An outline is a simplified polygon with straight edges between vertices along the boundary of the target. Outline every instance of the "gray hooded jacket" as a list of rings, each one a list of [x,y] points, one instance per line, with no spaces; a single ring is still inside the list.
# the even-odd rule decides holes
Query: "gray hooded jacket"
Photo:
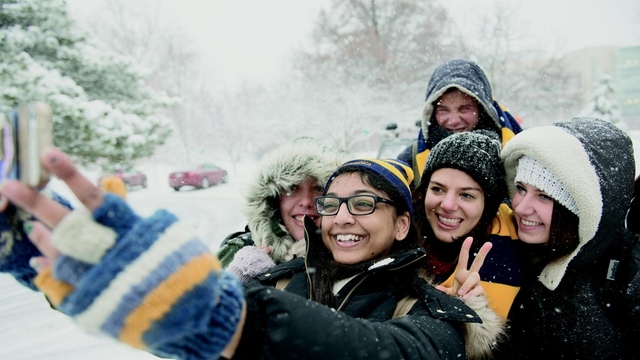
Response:
[[[471,61],[462,59],[455,59],[447,62],[437,67],[430,79],[426,93],[425,105],[422,115],[422,129],[425,139],[429,139],[430,135],[438,126],[431,123],[435,101],[439,99],[449,88],[455,88],[475,99],[484,111],[480,118],[476,129],[486,129],[494,131],[501,139],[501,134],[500,129],[502,128],[498,114],[492,103],[493,102],[491,86],[485,74],[477,64]]]

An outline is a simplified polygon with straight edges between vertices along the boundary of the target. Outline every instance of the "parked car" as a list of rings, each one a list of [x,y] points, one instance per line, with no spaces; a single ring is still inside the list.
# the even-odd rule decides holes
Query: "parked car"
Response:
[[[173,172],[169,174],[169,184],[175,191],[179,191],[182,186],[192,186],[196,188],[203,189],[207,188],[212,185],[220,183],[226,183],[228,179],[227,171],[211,163],[204,163],[184,170]]]
[[[395,138],[383,140],[380,145],[377,157],[379,159],[393,159],[397,158],[399,154],[409,146],[413,144],[414,139],[406,138]]]
[[[137,170],[130,169],[128,170],[120,170],[113,172],[107,172],[101,175],[98,180],[98,186],[100,186],[103,178],[110,176],[115,176],[123,180],[123,181],[128,192],[133,187],[138,187],[147,188],[147,178],[145,174]]]

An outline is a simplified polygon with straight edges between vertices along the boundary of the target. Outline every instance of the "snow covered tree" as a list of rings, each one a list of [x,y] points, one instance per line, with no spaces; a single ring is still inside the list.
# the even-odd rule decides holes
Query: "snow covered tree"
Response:
[[[413,124],[420,113],[429,77],[436,66],[454,55],[456,47],[454,33],[446,10],[435,0],[333,0],[319,13],[310,43],[305,47],[298,50],[292,60],[301,89],[295,97],[305,96],[300,100],[310,126],[325,124],[315,132],[325,134],[329,141],[342,149],[351,150],[372,132],[391,122]]]
[[[612,84],[612,77],[608,74],[602,74],[597,81],[593,84],[592,97],[583,115],[599,118],[620,126],[621,124],[620,112],[615,97],[615,90]]]
[[[524,127],[541,125],[573,116],[583,107],[582,90],[578,74],[569,63],[560,57],[547,54],[541,49],[548,48],[552,39],[546,38],[538,40],[535,32],[528,28],[528,20],[522,16],[517,2],[497,2],[492,10],[481,16],[474,12],[465,15],[465,23],[468,29],[472,29],[460,41],[464,57],[476,61],[486,73],[492,86],[493,96],[514,115],[520,115],[524,120]]]
[[[432,0],[332,0],[328,9],[320,12],[313,34],[313,47],[304,51],[301,65],[311,73],[318,71],[336,73],[343,79],[354,80],[372,85],[384,85],[397,88],[398,84],[420,82],[420,87],[427,87],[420,75],[431,71],[430,66],[437,66],[443,58],[451,55],[453,42],[449,32],[448,15],[442,6]]]
[[[127,166],[136,159],[150,156],[156,146],[162,144],[172,130],[170,120],[161,113],[164,108],[174,105],[175,99],[153,90],[144,83],[149,73],[128,58],[102,51],[88,38],[78,30],[68,16],[65,0],[0,0],[0,110],[5,112],[16,106],[32,101],[39,100],[48,103],[53,111],[54,144],[70,154],[82,164],[99,163],[108,168],[116,164]]]

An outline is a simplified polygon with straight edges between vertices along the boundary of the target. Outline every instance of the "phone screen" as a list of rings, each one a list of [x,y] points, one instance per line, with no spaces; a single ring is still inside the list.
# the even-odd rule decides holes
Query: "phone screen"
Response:
[[[17,156],[15,147],[16,145],[15,141],[16,141],[17,113],[11,110],[8,120],[4,115],[0,117],[0,121],[2,126],[2,157],[0,167],[0,180],[9,179],[19,179],[19,169],[17,165]]]

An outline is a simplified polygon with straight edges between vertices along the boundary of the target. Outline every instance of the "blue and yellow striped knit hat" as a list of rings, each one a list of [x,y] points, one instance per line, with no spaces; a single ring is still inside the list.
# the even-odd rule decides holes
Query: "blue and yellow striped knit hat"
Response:
[[[396,159],[385,159],[385,160],[370,158],[362,158],[348,161],[338,167],[328,179],[323,191],[323,195],[326,195],[328,188],[337,175],[344,172],[342,170],[346,168],[355,169],[361,169],[365,172],[373,173],[380,176],[389,182],[399,193],[402,197],[412,217],[413,213],[411,192],[409,184],[414,180],[414,174],[411,168],[405,163]]]

